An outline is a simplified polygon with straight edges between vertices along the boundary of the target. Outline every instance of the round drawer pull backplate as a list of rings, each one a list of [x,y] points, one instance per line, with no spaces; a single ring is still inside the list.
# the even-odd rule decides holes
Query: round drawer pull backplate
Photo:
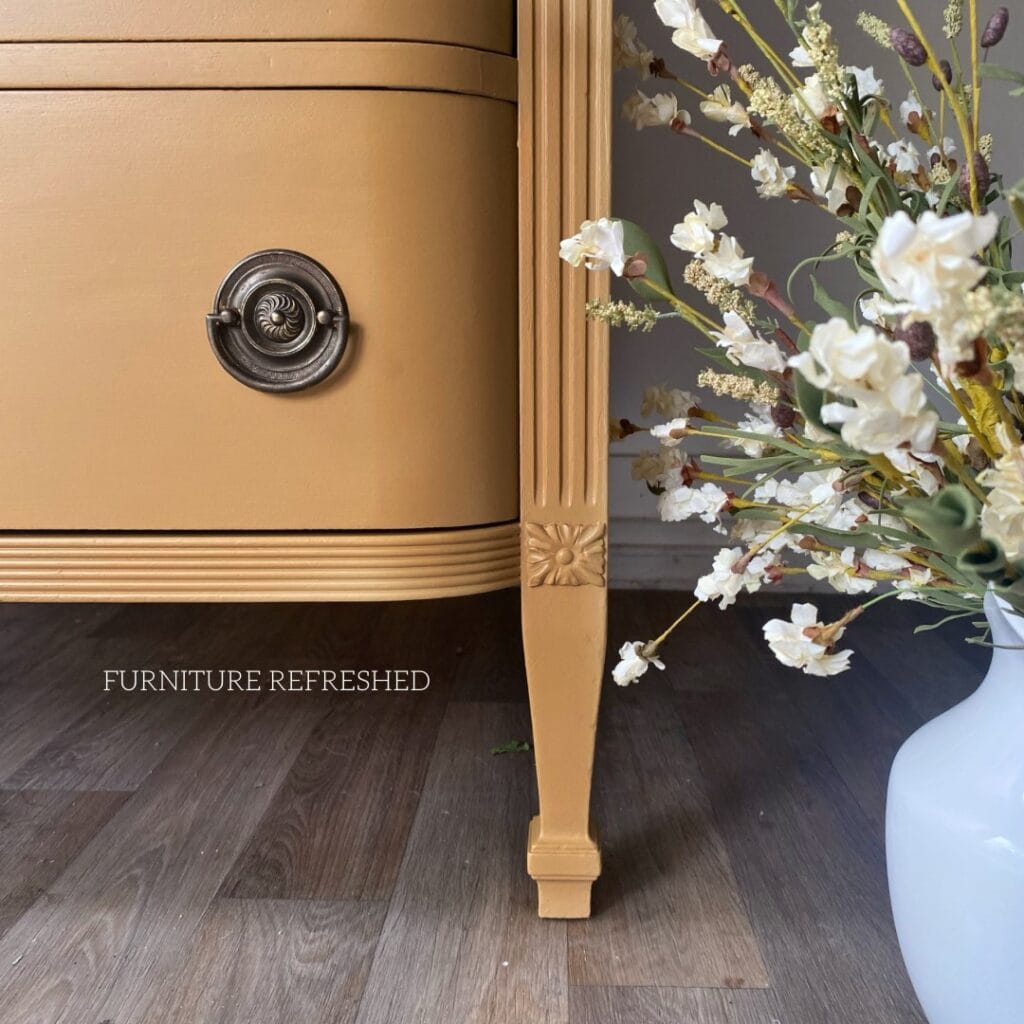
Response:
[[[287,392],[305,389],[323,380],[338,366],[347,344],[349,321],[345,296],[329,272],[320,264],[306,255],[288,250],[265,250],[245,257],[228,273],[217,292],[213,312],[207,315],[207,329],[212,348],[224,369],[243,384],[262,391]]]

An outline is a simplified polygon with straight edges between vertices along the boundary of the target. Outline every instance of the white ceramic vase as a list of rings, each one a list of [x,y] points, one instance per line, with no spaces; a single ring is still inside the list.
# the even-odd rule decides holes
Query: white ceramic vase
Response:
[[[1024,644],[1024,620],[989,593],[984,602],[995,648],[986,680],[972,696],[922,727],[905,742],[894,762],[888,788],[886,846],[890,892],[896,928],[907,969],[930,1024],[1017,1024],[1024,1021],[1024,650],[1010,649]]]

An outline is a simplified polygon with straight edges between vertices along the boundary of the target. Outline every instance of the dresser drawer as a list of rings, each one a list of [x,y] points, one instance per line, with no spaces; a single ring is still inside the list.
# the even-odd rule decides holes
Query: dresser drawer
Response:
[[[506,53],[513,52],[514,0],[334,0],[251,0],[213,3],[208,0],[6,0],[0,7],[0,41],[94,40],[203,40],[318,39],[393,40],[447,43]]]
[[[464,526],[511,520],[517,516],[515,106],[477,96],[375,89],[227,90],[0,91],[0,224],[0,275],[5,287],[0,344],[0,530],[374,530]],[[240,257],[264,249],[298,250],[330,271],[347,298],[352,330],[341,364],[326,380],[307,390],[278,395],[246,387],[223,370],[211,348],[205,323],[220,281]]]

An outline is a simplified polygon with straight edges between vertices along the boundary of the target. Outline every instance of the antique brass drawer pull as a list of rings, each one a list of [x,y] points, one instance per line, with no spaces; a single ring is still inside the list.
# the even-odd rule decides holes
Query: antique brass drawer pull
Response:
[[[223,368],[240,382],[255,389],[274,392],[289,392],[305,389],[323,380],[337,367],[347,345],[349,321],[345,296],[328,271],[318,262],[298,252],[286,250],[266,250],[246,256],[228,273],[217,292],[213,311],[206,316],[208,336],[214,351]]]

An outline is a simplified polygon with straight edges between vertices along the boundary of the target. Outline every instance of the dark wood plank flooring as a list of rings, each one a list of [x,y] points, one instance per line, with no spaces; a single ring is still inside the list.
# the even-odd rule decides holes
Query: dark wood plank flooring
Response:
[[[524,866],[525,829],[535,801],[530,754],[491,755],[491,747],[530,736],[515,591],[445,602],[348,606],[0,606],[0,1020],[5,1024],[510,1024],[924,1024],[902,968],[888,910],[882,847],[886,770],[908,733],[976,687],[987,657],[946,630],[914,639],[917,608],[893,602],[854,624],[854,670],[834,680],[811,679],[778,667],[759,637],[762,620],[787,611],[791,597],[759,595],[727,613],[702,608],[665,650],[670,668],[625,691],[606,681],[594,794],[606,859],[589,922],[539,921]],[[103,669],[130,668],[422,668],[433,678],[426,693],[104,694]],[[657,634],[684,604],[686,594],[613,593],[609,647]],[[820,597],[828,613],[843,606],[833,597]]]

